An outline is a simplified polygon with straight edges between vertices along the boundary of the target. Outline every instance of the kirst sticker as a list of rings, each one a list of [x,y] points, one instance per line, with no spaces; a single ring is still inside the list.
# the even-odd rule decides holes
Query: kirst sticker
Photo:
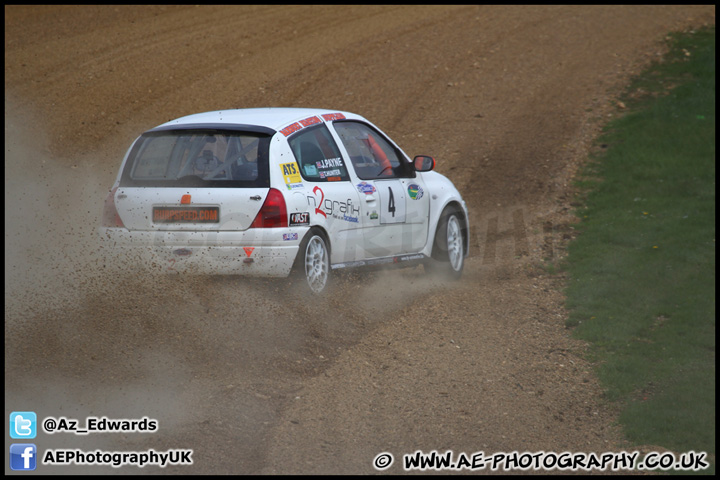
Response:
[[[310,219],[309,212],[296,212],[290,214],[289,226],[308,226]]]

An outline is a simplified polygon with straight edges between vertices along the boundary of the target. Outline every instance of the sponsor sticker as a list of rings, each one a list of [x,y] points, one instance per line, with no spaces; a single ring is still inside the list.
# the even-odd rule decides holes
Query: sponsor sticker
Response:
[[[408,193],[411,199],[416,200],[421,199],[424,193],[423,189],[418,185],[416,184],[412,184],[408,186]]]
[[[152,219],[153,223],[219,223],[219,207],[210,207],[188,206],[184,207],[172,206],[160,206],[158,207],[153,207],[153,214]]]
[[[332,113],[330,114],[323,114],[322,116],[325,121],[341,120],[347,118],[341,113]]]
[[[310,222],[309,212],[296,212],[290,214],[289,222],[289,226],[308,226]]]
[[[333,113],[329,114],[323,114],[322,117],[323,120],[316,116],[312,116],[291,124],[284,128],[279,131],[286,137],[304,128],[317,124],[322,123],[322,121],[329,121],[345,119],[344,115],[340,113]]]
[[[375,186],[372,184],[366,182],[362,182],[356,185],[356,186],[359,192],[364,194],[369,195],[375,192],[376,190]]]
[[[302,182],[302,179],[298,168],[296,162],[292,162],[288,163],[280,164],[285,182],[286,185],[294,184],[298,184]]]

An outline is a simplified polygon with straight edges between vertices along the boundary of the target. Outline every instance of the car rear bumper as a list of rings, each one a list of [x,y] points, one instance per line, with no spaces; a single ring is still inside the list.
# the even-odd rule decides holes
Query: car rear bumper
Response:
[[[308,228],[298,228],[266,229],[241,232],[180,232],[176,231],[152,232],[132,232],[122,228],[110,228],[102,227],[98,230],[108,267],[118,268],[143,266],[152,271],[168,273],[184,273],[257,276],[262,277],[287,277],[290,273],[302,239]]]

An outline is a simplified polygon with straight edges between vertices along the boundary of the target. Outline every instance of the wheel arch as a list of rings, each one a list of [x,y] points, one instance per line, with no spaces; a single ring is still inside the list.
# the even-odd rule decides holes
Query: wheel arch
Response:
[[[307,239],[315,232],[319,233],[323,238],[325,242],[326,246],[328,250],[328,254],[331,259],[332,251],[332,244],[330,240],[330,237],[327,231],[323,226],[315,224],[310,226],[307,231],[303,236],[299,244],[301,246],[305,244]],[[297,265],[298,260],[302,254],[302,250],[303,249],[299,248],[293,266]]]
[[[438,220],[433,227],[433,230],[429,236],[429,241],[432,241],[432,245],[431,254],[432,258],[437,258],[439,253],[437,243],[435,240],[438,233],[438,228],[452,213],[456,213],[461,225],[461,229],[463,236],[463,252],[465,257],[469,256],[470,238],[470,229],[468,216],[466,210],[460,202],[460,201],[453,199],[443,206],[441,213],[438,217]]]
[[[300,279],[302,284],[309,288],[309,290],[302,290],[314,294],[320,294],[326,290],[330,281],[331,273],[331,248],[328,234],[322,227],[312,226],[308,230],[303,237],[300,243],[297,255],[293,263],[291,270],[291,276]],[[316,290],[314,286],[316,278],[320,278],[313,276],[312,282],[308,274],[306,260],[306,249],[314,237],[320,237],[325,247],[327,255],[327,270],[321,287]],[[313,267],[312,271],[315,271],[315,267]]]

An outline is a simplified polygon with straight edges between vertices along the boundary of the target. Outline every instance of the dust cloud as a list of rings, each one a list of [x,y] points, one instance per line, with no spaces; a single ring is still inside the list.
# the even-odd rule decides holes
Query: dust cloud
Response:
[[[88,416],[135,419],[146,416],[159,420],[159,432],[150,437],[116,435],[77,437],[59,433],[43,439],[41,448],[57,446],[116,450],[193,448],[199,470],[213,456],[213,443],[230,439],[243,446],[241,463],[252,466],[261,456],[263,432],[275,421],[285,402],[292,400],[304,379],[318,375],[366,333],[437,285],[418,270],[338,274],[334,288],[320,300],[305,297],[297,281],[214,276],[160,276],[137,264],[113,264],[114,257],[104,250],[96,233],[104,200],[121,160],[102,150],[72,159],[53,157],[38,119],[6,98],[5,124],[5,403],[13,411],[35,411],[39,419],[64,416],[82,421]],[[206,427],[214,431],[211,442],[187,443]],[[225,467],[214,462],[217,472],[234,472],[234,463]],[[66,473],[71,469],[57,466],[43,469]],[[104,467],[96,467],[99,472],[117,471]],[[234,428],[226,431],[229,417]],[[187,466],[177,472],[189,473]]]

